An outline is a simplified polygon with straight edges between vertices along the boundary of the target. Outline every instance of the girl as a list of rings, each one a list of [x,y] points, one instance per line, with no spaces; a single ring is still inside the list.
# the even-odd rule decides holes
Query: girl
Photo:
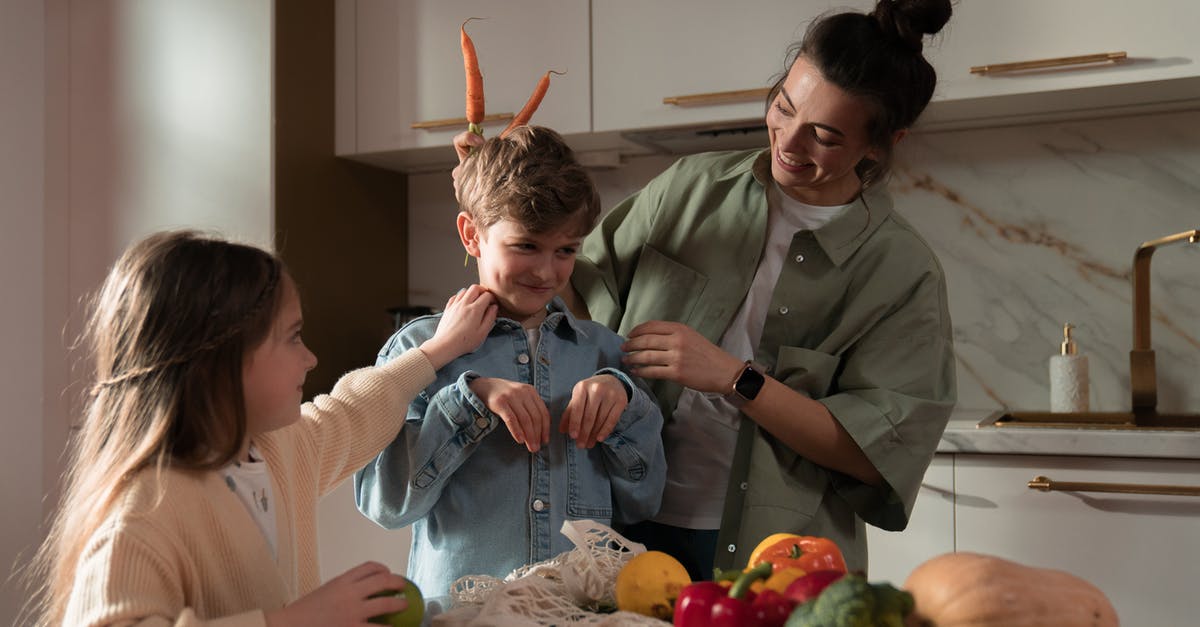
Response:
[[[476,288],[451,297],[435,337],[383,367],[361,369],[344,375],[330,394],[300,406],[305,375],[317,362],[301,340],[301,309],[296,287],[279,259],[262,250],[182,231],[156,234],[132,246],[116,263],[98,295],[86,334],[97,371],[82,425],[73,440],[64,497],[35,567],[46,578],[36,607],[40,625],[186,625],[359,626],[372,616],[404,609],[405,601],[390,595],[370,599],[376,592],[403,587],[405,580],[378,563],[363,563],[319,587],[316,542],[316,501],[382,450],[398,434],[407,405],[443,365],[481,343],[497,315],[490,295]]]

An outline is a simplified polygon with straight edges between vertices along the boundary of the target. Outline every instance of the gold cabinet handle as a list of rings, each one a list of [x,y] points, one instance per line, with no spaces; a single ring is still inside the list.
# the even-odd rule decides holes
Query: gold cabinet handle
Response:
[[[457,127],[466,128],[468,124],[468,120],[464,117],[456,118],[413,122],[409,127],[413,129],[424,130],[437,130],[447,128]],[[503,121],[507,122],[513,118],[515,114],[511,112],[485,115],[483,123]]]
[[[1112,52],[1033,60],[1009,63],[993,64],[970,67],[970,74],[990,74],[1075,65],[1079,65],[1108,62],[1113,63],[1126,59],[1128,54],[1124,51]]]
[[[751,89],[664,97],[662,101],[665,104],[683,107],[702,106],[759,101],[765,99],[770,92],[770,88],[757,88]]]
[[[1135,484],[1102,483],[1090,482],[1073,482],[1055,481],[1043,476],[1037,476],[1027,484],[1029,488],[1045,492],[1054,491],[1095,492],[1133,494],[1169,495],[1176,496],[1200,496],[1200,486],[1186,486]]]

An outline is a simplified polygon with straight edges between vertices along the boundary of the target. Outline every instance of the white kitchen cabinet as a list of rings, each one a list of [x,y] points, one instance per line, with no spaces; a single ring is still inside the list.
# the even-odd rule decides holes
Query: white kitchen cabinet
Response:
[[[934,556],[954,551],[954,455],[938,454],[933,459],[923,481],[907,529],[899,532],[891,532],[868,526],[867,531],[869,556],[868,577],[871,581],[887,581],[899,587],[916,566]]]
[[[926,48],[928,57],[937,70],[939,82],[933,101],[922,122],[930,128],[949,128],[1138,111],[1167,110],[1200,101],[1200,40],[1194,33],[1200,22],[1200,4],[1190,0],[1147,0],[1142,3],[1084,0],[1004,0],[962,0],[954,4],[954,15],[940,36]],[[1009,73],[971,74],[971,67],[1123,51],[1128,55],[1125,61]]]
[[[1088,580],[1105,592],[1116,608],[1123,625],[1193,625],[1199,605],[1193,591],[1200,578],[1200,534],[1196,533],[1200,507],[1199,497],[1104,493],[1091,491],[1045,492],[1028,488],[1028,482],[1039,475],[1057,481],[1155,485],[1200,485],[1200,460],[959,454],[955,456],[955,530],[957,550],[990,554],[1034,566],[1065,570]]]
[[[399,166],[434,159],[453,162],[452,136],[466,128],[465,122],[434,130],[412,128],[413,123],[464,118],[465,83],[459,28],[465,18],[481,17],[465,27],[476,47],[483,76],[487,113],[517,113],[526,102],[539,78],[549,69],[565,73],[551,76],[551,87],[532,121],[566,134],[590,131],[591,119],[588,3],[553,0],[509,0],[504,3],[480,0],[339,0],[337,11],[337,155],[356,155],[370,162],[374,153],[381,165]],[[486,134],[499,132],[508,121],[485,124]],[[414,151],[407,157],[401,151]]]
[[[592,7],[594,131],[625,130],[747,120],[761,122],[765,109],[765,97],[746,102],[697,106],[677,106],[663,103],[664,98],[769,87],[783,70],[787,46],[800,39],[810,20],[833,7],[869,8],[873,2],[822,0],[758,0],[751,2],[729,2],[725,0],[593,0]]]

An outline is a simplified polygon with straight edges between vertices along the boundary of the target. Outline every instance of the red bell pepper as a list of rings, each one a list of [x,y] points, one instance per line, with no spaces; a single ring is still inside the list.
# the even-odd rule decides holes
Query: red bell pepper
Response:
[[[699,582],[688,585],[682,590],[675,607],[673,626],[678,627],[782,627],[796,604],[774,590],[765,590],[757,595],[750,590],[750,584],[757,580],[767,578],[772,572],[772,564],[764,563],[742,573],[728,589],[717,582]]]
[[[833,541],[825,537],[779,534],[781,538],[768,546],[757,548],[752,556],[749,566],[753,567],[764,562],[772,563],[776,571],[786,568],[799,568],[807,572],[813,572],[819,570],[839,570],[846,573],[847,568],[841,551]]]

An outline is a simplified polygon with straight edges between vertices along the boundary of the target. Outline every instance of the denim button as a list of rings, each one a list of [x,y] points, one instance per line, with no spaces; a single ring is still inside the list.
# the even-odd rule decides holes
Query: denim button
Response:
[[[804,261],[804,256],[801,254],[797,254],[795,258],[796,263],[800,263]]]
[[[487,419],[483,417],[477,417],[475,421],[476,428],[483,429],[487,427],[489,423]]]
[[[543,511],[546,507],[545,503],[540,499],[535,499],[532,504],[532,510],[539,512]]]
[[[779,312],[781,315],[785,315],[789,312],[789,308],[787,306],[783,306],[779,308]]]
[[[527,364],[530,360],[529,356],[524,353],[518,355],[517,360],[520,364]]]
[[[735,553],[736,551],[736,546],[733,544],[729,544],[727,547],[727,551],[731,553]]]

